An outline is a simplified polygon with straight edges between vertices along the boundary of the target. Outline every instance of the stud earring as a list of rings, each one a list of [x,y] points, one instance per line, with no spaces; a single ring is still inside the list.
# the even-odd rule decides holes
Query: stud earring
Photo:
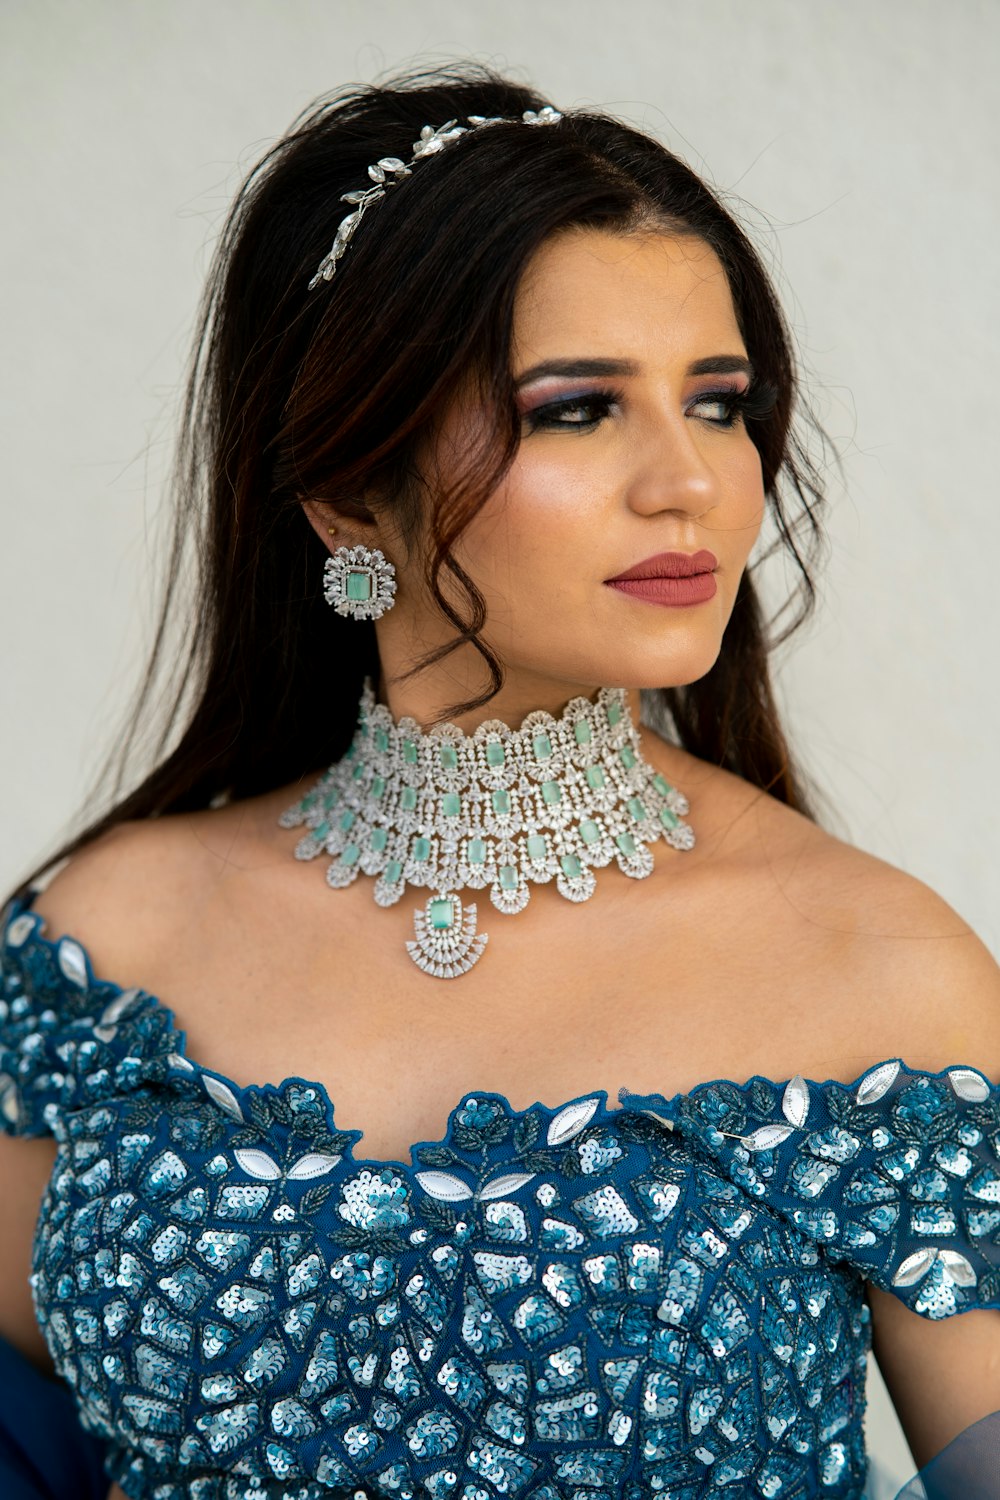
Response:
[[[394,565],[387,560],[380,549],[369,550],[363,543],[352,547],[340,546],[326,560],[324,566],[324,598],[339,614],[363,620],[380,618],[395,602],[396,585]]]

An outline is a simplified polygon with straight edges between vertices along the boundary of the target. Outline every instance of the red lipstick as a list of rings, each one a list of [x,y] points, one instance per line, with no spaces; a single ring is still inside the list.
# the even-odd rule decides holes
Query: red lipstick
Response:
[[[708,550],[700,550],[692,554],[677,552],[664,552],[646,559],[605,583],[637,599],[663,605],[688,605],[707,601],[715,595],[717,586],[713,571],[719,565],[716,556]]]

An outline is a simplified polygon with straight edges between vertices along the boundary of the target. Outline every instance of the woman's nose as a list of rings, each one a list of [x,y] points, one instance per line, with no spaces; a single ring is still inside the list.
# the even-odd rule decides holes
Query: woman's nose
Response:
[[[644,511],[677,510],[694,517],[703,514],[719,503],[721,492],[720,478],[696,440],[692,419],[680,416],[657,423],[635,454],[635,466],[628,488],[628,498],[633,507]]]

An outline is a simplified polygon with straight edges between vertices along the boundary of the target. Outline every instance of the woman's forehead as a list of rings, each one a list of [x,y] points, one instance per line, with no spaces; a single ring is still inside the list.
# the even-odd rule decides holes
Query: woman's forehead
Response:
[[[716,252],[699,237],[649,229],[628,233],[576,227],[559,233],[542,245],[524,272],[514,308],[514,352],[519,366],[554,355],[596,349],[605,356],[640,357],[644,347],[689,352],[693,341],[728,339],[735,349],[742,343],[727,277]]]

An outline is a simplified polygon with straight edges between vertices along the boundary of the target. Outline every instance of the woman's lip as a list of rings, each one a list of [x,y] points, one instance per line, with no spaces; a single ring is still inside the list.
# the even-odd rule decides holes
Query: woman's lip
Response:
[[[667,577],[641,578],[609,581],[607,585],[638,600],[660,605],[675,606],[691,605],[707,601],[717,593],[717,584],[714,574],[709,571],[681,577]]]
[[[647,558],[606,582],[616,582],[639,579],[689,576],[696,573],[710,572],[718,567],[718,558],[706,548],[690,553],[677,550],[663,552]]]

